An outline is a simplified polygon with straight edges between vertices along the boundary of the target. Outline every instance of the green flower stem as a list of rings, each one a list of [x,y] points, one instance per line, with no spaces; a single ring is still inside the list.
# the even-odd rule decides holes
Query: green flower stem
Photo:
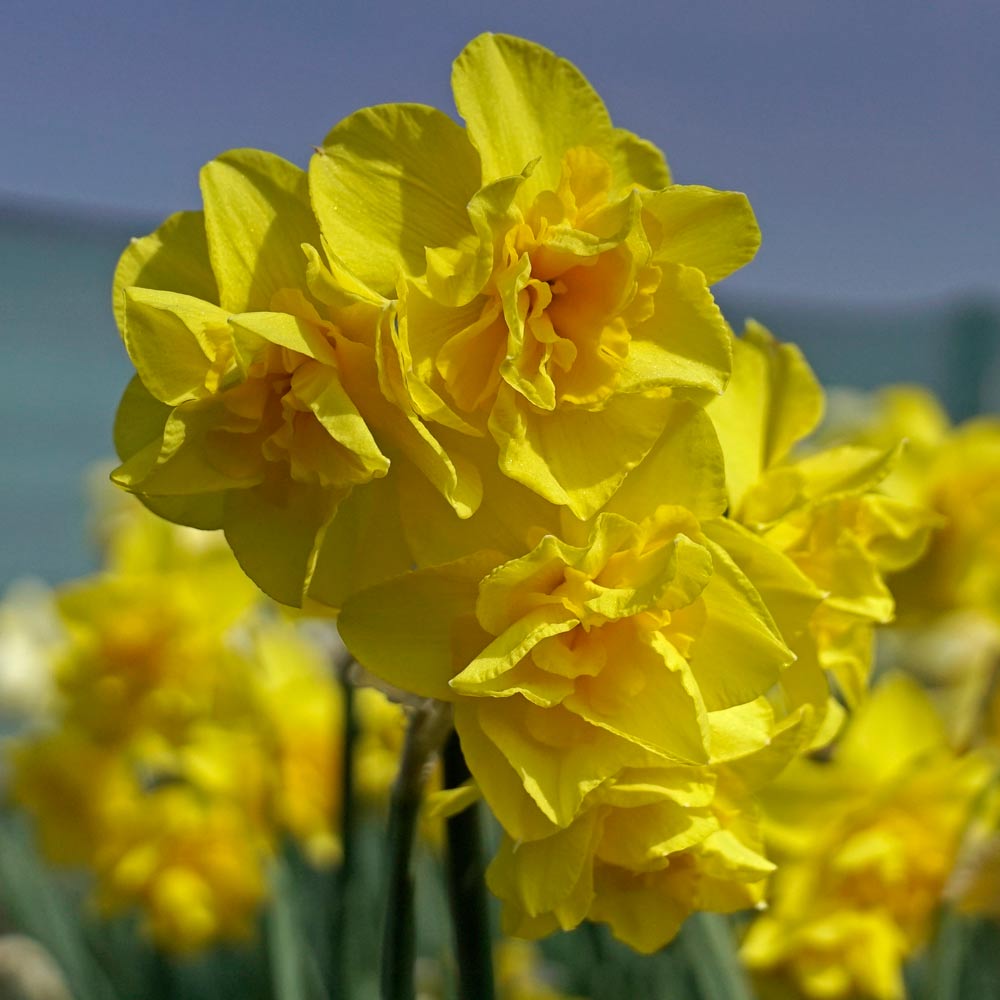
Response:
[[[479,810],[475,804],[447,820],[446,875],[459,975],[459,1000],[494,1000],[495,995],[492,962],[492,937],[484,875]],[[466,783],[470,775],[456,732],[452,731],[445,745],[443,756],[445,787],[454,788]]]
[[[706,1000],[722,997],[732,1000],[753,1000],[754,995],[746,974],[740,962],[732,930],[726,917],[715,913],[698,912],[693,914],[685,921],[680,934],[680,940],[691,971],[698,986],[700,996]]]
[[[339,776],[341,803],[340,833],[342,853],[340,866],[337,872],[331,914],[331,964],[332,994],[335,998],[352,996],[351,985],[352,950],[350,939],[352,884],[354,879],[356,826],[355,813],[354,766],[357,725],[354,688],[349,675],[353,660],[348,656],[336,662],[342,696],[343,714],[341,770]]]
[[[415,929],[413,908],[414,884],[412,865],[412,850],[421,800],[433,755],[438,751],[450,728],[450,712],[444,703],[428,700],[412,711],[399,768],[391,793],[388,832],[388,885],[381,965],[381,1000],[414,1000]]]

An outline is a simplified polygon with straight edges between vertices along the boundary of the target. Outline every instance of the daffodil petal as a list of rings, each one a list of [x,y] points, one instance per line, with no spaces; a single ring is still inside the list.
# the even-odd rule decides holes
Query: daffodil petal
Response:
[[[280,603],[296,607],[301,606],[312,572],[320,533],[331,516],[339,498],[328,491],[292,482],[285,482],[231,490],[225,495],[224,526],[226,539],[244,571],[266,593]]]
[[[451,680],[450,686],[459,693],[468,695],[493,694],[501,695],[509,693],[502,683],[503,676],[510,671],[543,639],[569,631],[580,624],[573,613],[558,605],[548,605],[537,609],[516,621],[486,647],[476,658]]]
[[[667,423],[659,438],[642,462],[631,470],[604,508],[638,523],[659,505],[671,505],[685,508],[699,520],[717,517],[724,512],[727,502],[723,457],[713,423],[702,408],[688,401],[672,401]]]
[[[275,155],[252,149],[233,150],[208,163],[201,171],[201,184],[209,251],[219,290],[219,304],[233,313],[270,309],[273,295],[282,290],[305,288],[306,261],[301,246],[304,242],[318,247],[321,237],[309,204],[307,176],[300,168]]]
[[[598,676],[578,678],[574,692],[564,699],[562,704],[585,720],[625,739],[633,741],[654,753],[678,760],[701,763],[708,761],[708,726],[701,695],[686,662],[667,640],[655,631],[644,638],[628,630],[616,630],[625,637],[608,648],[608,663]],[[622,684],[616,667],[626,664],[631,677],[641,677],[641,689]]]
[[[453,246],[474,233],[465,207],[480,186],[479,161],[463,130],[442,112],[417,104],[388,104],[360,110],[341,122],[329,133],[310,165],[310,187],[314,206],[326,244],[360,280],[381,294],[391,295],[400,273],[416,277],[424,273],[426,247]]]
[[[513,897],[529,916],[535,917],[551,912],[556,913],[562,927],[568,929],[577,925],[586,915],[592,896],[588,885],[593,847],[599,833],[596,816],[588,814],[568,828],[543,839],[515,844],[508,838],[503,841],[487,875],[488,882],[503,899]],[[582,894],[578,891],[582,881],[588,887]]]
[[[595,897],[588,916],[592,920],[608,923],[614,935],[640,953],[652,954],[675,937],[682,924],[695,907],[700,874],[694,864],[677,864],[640,878],[628,870],[606,865],[597,866],[594,873]]]
[[[410,568],[412,561],[406,539],[403,534],[399,511],[400,501],[394,477],[386,477],[353,489],[347,498],[341,502],[333,519],[323,531],[307,593],[308,599],[321,605],[324,613],[339,610],[348,596],[401,574]]]
[[[119,329],[124,330],[125,290],[132,286],[176,292],[212,303],[218,302],[218,289],[209,258],[203,212],[178,212],[167,218],[163,224],[150,235],[132,240],[122,255],[116,268],[113,285],[113,307]]]
[[[478,711],[478,719],[486,735],[494,742],[518,773],[525,788],[545,815],[553,822],[564,827],[573,821],[587,795],[604,781],[626,766],[642,766],[656,762],[657,758],[644,749],[587,723],[567,710],[534,706],[516,697],[500,699],[483,699]]]
[[[794,657],[781,639],[765,605],[749,581],[722,549],[708,542],[713,555],[714,573],[703,595],[706,614],[704,627],[693,647],[690,662],[710,711],[753,700],[778,680],[782,671]]]
[[[632,331],[632,340],[622,377],[622,390],[636,392],[667,385],[693,395],[700,400],[719,395],[725,389],[731,370],[732,337],[719,309],[707,287],[704,277],[698,269],[665,262],[660,265],[661,279],[655,293],[655,310],[651,318]]]
[[[636,395],[619,395],[612,398],[604,409],[597,411],[564,408],[552,413],[545,413],[532,407],[517,393],[502,385],[490,419],[490,429],[500,448],[500,466],[506,474],[532,489],[553,503],[565,505],[581,520],[593,516],[614,493],[631,468],[637,465],[655,444],[669,415],[671,402],[664,398]]]
[[[613,168],[615,185],[620,188],[632,188],[637,185],[653,191],[667,187],[671,182],[670,170],[662,153],[654,144],[624,129],[614,128],[613,133],[614,151],[611,163]]]
[[[158,453],[162,446],[164,428],[172,409],[151,395],[138,377],[134,376],[130,381],[119,404],[114,425],[114,445],[119,458],[125,463],[147,448],[155,448]],[[150,510],[172,522],[206,530],[221,529],[223,514],[223,492],[185,496],[140,496],[141,500]]]
[[[129,457],[113,474],[114,481],[129,491],[161,495],[183,495],[214,492],[232,487],[250,487],[260,482],[260,473],[253,469],[240,477],[230,469],[223,469],[214,464],[206,439],[214,428],[219,404],[210,399],[174,408],[165,421],[160,439],[151,441],[145,448]]]
[[[452,701],[456,697],[448,683],[455,671],[488,643],[490,637],[479,628],[474,612],[479,580],[495,563],[497,555],[486,552],[438,567],[411,572],[350,596],[345,602],[338,621],[340,633],[349,650],[364,667],[391,684],[418,695]]]
[[[814,429],[823,412],[823,394],[818,382],[799,350],[794,345],[780,344],[762,327],[750,322],[742,338],[735,340],[733,346],[733,373],[725,393],[710,404],[709,413],[716,427],[725,457],[727,482],[733,515],[740,515],[747,494],[765,469],[782,460],[795,443]]]
[[[539,191],[554,190],[559,183],[563,154],[575,146],[589,146],[610,159],[615,140],[607,111],[597,94],[573,64],[530,42],[504,35],[482,34],[469,43],[453,64],[452,82],[457,108],[466,124],[470,140],[481,155],[483,183],[520,173],[526,164],[541,158],[519,194],[528,203]]]
[[[672,185],[643,199],[644,224],[653,249],[653,259],[658,262],[663,260],[694,267],[702,271],[708,284],[714,284],[752,260],[760,245],[760,231],[748,200],[743,193],[720,191],[701,186]]]
[[[636,872],[663,868],[663,858],[701,843],[719,829],[719,822],[708,809],[685,808],[669,800],[665,800],[643,806],[609,811],[605,819],[604,832],[596,854],[600,860]]]
[[[482,703],[474,699],[459,699],[453,706],[455,728],[459,735],[464,756],[471,772],[479,777],[479,786],[492,812],[510,836],[519,841],[533,840],[548,836],[560,828],[546,817],[525,790],[519,776],[503,753],[485,734],[478,720],[478,712]]]
[[[229,339],[226,311],[205,301],[176,293],[133,287],[125,291],[125,319],[123,335],[131,359],[140,378],[153,395],[164,403],[174,405],[206,394],[206,380],[220,342]]]

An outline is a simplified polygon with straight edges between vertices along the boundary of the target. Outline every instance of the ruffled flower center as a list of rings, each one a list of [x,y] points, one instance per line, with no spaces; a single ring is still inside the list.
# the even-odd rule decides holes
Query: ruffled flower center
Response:
[[[485,287],[478,316],[442,344],[435,364],[458,408],[467,413],[491,405],[502,380],[534,406],[550,411],[563,404],[598,408],[615,392],[630,349],[630,327],[653,313],[652,297],[660,281],[660,270],[649,263],[649,247],[641,231],[637,203],[631,195],[615,201],[611,188],[611,167],[593,150],[579,147],[566,153],[558,190],[541,192],[524,211],[512,207],[513,219],[495,229],[494,270]]]

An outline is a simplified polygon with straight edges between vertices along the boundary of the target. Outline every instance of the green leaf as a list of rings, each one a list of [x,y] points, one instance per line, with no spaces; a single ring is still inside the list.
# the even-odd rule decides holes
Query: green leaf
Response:
[[[266,944],[269,954],[274,1000],[327,1000],[316,958],[309,947],[299,911],[294,878],[286,863],[279,858],[275,863],[272,873],[273,898],[266,919]]]
[[[118,1000],[118,995],[88,945],[78,906],[70,894],[60,890],[35,853],[23,823],[11,815],[1,815],[0,820],[0,897],[5,911],[16,928],[39,941],[52,955],[63,971],[76,1000]]]

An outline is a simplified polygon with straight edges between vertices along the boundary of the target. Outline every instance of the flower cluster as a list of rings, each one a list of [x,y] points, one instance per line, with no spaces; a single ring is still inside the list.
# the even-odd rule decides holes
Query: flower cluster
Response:
[[[859,996],[888,1000],[903,999],[902,962],[930,935],[932,920],[953,868],[974,801],[989,780],[993,767],[989,759],[973,753],[958,757],[948,746],[944,726],[924,693],[911,681],[899,674],[882,682],[852,719],[829,761],[796,760],[764,795],[769,843],[779,864],[770,910],[755,921],[743,945],[743,959],[767,987],[792,982],[804,996],[831,1000]]]
[[[935,535],[923,559],[891,579],[902,625],[917,620],[925,623],[955,611],[973,611],[1000,624],[1000,421],[994,416],[979,417],[953,428],[940,405],[926,389],[897,385],[881,391],[853,420],[842,418],[830,432],[853,443],[884,447],[891,442],[905,440],[902,456],[892,473],[880,486],[880,494],[927,506],[938,514]]]
[[[758,903],[772,865],[763,854],[753,794],[797,754],[830,738],[840,721],[827,678],[856,701],[868,675],[872,626],[893,614],[882,572],[903,567],[927,541],[926,516],[872,491],[894,462],[894,449],[844,448],[793,460],[791,449],[819,420],[823,396],[801,356],[755,326],[736,340],[708,288],[753,258],[760,235],[744,195],[675,184],[658,149],[612,123],[600,99],[574,67],[538,46],[506,36],[480,35],[455,62],[452,85],[464,128],[434,109],[406,103],[363,109],[333,128],[305,172],[267,153],[245,150],[223,155],[202,171],[203,213],[181,213],[127,250],[116,273],[115,310],[136,373],[118,412],[116,481],[166,517],[195,527],[220,527],[246,573],[278,601],[334,611],[350,653],[388,685],[449,704],[474,781],[506,835],[488,876],[510,929],[528,937],[598,919],[639,950],[652,950],[671,938],[692,909],[727,911]]]
[[[995,694],[995,680],[1000,661],[1000,422],[994,417],[980,417],[952,428],[941,406],[928,391],[912,386],[892,386],[871,397],[848,398],[826,432],[831,439],[869,446],[885,446],[894,439],[906,441],[898,463],[878,489],[887,499],[923,504],[936,515],[931,540],[922,558],[887,580],[898,606],[898,625],[884,636],[884,658],[915,674],[931,691],[957,746],[986,741],[996,744],[1000,735],[1000,701]]]
[[[53,862],[85,867],[94,873],[96,902],[107,915],[138,907],[148,932],[163,948],[183,953],[252,933],[267,886],[267,863],[283,835],[294,836],[317,862],[330,861],[339,851],[336,829],[340,702],[319,650],[289,624],[261,615],[260,596],[216,538],[174,528],[136,506],[118,515],[103,573],[63,587],[55,599],[64,636],[52,652],[55,694],[47,725],[40,724],[11,751],[13,797],[34,816],[43,850]]]

